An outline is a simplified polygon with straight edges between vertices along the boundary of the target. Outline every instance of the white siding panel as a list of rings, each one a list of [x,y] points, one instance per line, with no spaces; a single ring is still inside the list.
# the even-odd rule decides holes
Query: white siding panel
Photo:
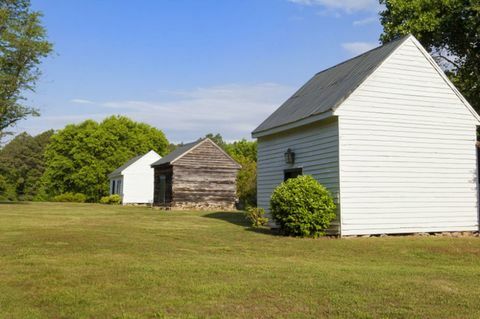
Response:
[[[138,204],[142,203],[144,204],[153,202],[154,184],[154,169],[150,167],[152,164],[161,158],[157,153],[150,151],[137,161],[128,167],[123,172],[123,193],[122,204]]]
[[[263,208],[268,211],[270,198],[274,188],[283,182],[284,174],[284,169],[297,168],[303,168],[303,175],[311,175],[330,190],[334,197],[338,197],[339,187],[338,164],[338,128],[336,119],[322,122],[286,132],[264,137],[258,138],[258,174],[257,179],[258,195],[258,206]],[[284,158],[284,154],[288,148],[292,149],[295,153],[295,165],[290,165],[286,164]]]
[[[475,143],[476,137],[476,123],[472,114],[416,46],[413,40],[408,40],[375,71],[334,113],[338,115],[340,165],[341,213],[341,225],[342,235],[478,230],[478,192],[477,163]]]

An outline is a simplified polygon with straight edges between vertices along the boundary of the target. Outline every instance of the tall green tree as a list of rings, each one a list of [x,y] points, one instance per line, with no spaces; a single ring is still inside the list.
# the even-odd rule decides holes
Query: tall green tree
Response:
[[[146,124],[135,122],[128,118],[120,116],[112,116],[99,123],[89,119],[77,125],[73,124],[67,126],[53,135],[45,153],[46,163],[46,169],[43,180],[48,194],[52,196],[68,192],[86,194],[88,201],[97,201],[103,196],[108,194],[108,174],[131,158],[145,153],[153,149],[162,156],[166,154],[169,144],[163,132]]]
[[[25,132],[18,135],[0,151],[0,198],[11,200],[27,200],[40,199],[42,189],[41,178],[45,170],[44,153],[52,135],[54,131],[50,130],[42,133],[36,136],[31,136]]]
[[[248,141],[243,139],[241,140],[226,144],[225,149],[241,166],[241,168],[238,173],[236,181],[237,185],[237,196],[241,205],[244,208],[248,206],[256,206],[257,196],[257,187],[256,183],[257,179],[257,141]]]
[[[39,65],[42,59],[52,51],[52,44],[47,41],[46,31],[41,22],[41,13],[31,10],[30,0],[0,0],[0,137],[6,134],[6,130],[20,120],[32,115],[38,115],[38,111],[25,103],[24,93],[28,91],[34,91],[35,84],[40,75]]]
[[[480,0],[379,0],[386,7],[380,14],[383,27],[383,33],[380,38],[383,44],[403,35],[412,33],[443,67],[448,76],[476,110],[480,112]]]

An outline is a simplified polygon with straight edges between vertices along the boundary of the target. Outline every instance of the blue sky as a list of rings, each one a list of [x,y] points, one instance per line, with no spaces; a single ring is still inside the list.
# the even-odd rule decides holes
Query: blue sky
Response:
[[[41,67],[43,74],[35,93],[29,95],[28,103],[41,109],[41,117],[21,121],[16,128],[17,132],[25,130],[33,134],[52,128],[59,129],[69,123],[77,123],[88,118],[100,120],[110,115],[121,114],[150,124],[164,131],[169,140],[176,142],[193,140],[210,132],[221,133],[227,141],[249,137],[252,130],[315,73],[378,45],[381,28],[378,17],[379,6],[376,0],[141,0],[137,1],[117,0],[32,0],[33,8],[44,13],[43,20],[55,49],[54,54],[45,60]]]

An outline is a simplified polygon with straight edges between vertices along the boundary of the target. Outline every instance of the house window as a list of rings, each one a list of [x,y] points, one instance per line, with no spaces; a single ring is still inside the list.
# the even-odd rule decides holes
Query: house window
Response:
[[[295,168],[293,169],[288,169],[284,170],[284,181],[285,181],[291,178],[295,178],[301,175],[302,175],[303,171],[302,168]]]
[[[115,180],[112,180],[111,185],[111,194],[115,194]]]
[[[120,195],[122,191],[122,181],[120,180],[118,180],[116,184],[116,194],[119,194]]]

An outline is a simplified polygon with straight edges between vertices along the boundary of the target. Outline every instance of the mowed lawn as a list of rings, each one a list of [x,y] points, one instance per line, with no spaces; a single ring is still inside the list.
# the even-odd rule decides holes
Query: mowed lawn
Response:
[[[300,239],[277,236],[266,230],[257,231],[251,230],[240,212],[165,212],[139,207],[120,207],[91,204],[27,203],[23,204],[0,204],[0,318],[236,318],[322,318],[480,318],[480,238],[418,237],[402,237],[335,239]]]

